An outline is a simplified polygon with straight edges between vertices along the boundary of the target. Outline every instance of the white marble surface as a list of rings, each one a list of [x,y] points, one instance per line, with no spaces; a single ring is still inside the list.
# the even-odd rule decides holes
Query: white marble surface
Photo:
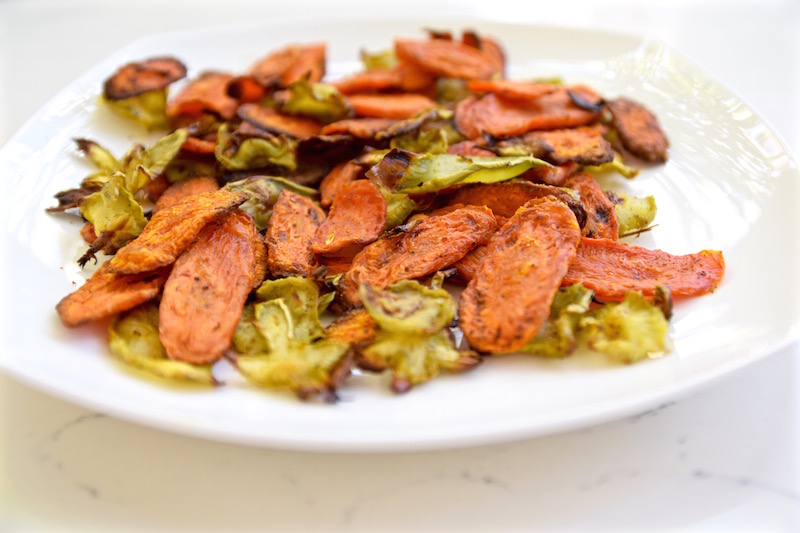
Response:
[[[423,453],[365,455],[308,453],[241,447],[178,436],[116,420],[54,399],[0,375],[0,531],[493,531],[800,531],[800,344],[794,343],[772,356],[707,387],[692,396],[635,417],[559,435],[492,446]],[[753,106],[782,135],[796,155],[800,150],[800,3],[792,1],[529,2],[524,8],[512,2],[425,2],[410,0],[380,6],[387,16],[400,16],[405,9],[435,14],[457,12],[471,15],[609,29],[651,35],[686,56]],[[176,29],[324,12],[333,2],[284,2],[284,8],[268,2],[227,1],[224,9],[210,1],[178,2],[142,0],[135,2],[0,0],[0,144],[41,105],[76,76],[109,53],[141,35]],[[337,13],[364,10],[360,1],[338,2]]]

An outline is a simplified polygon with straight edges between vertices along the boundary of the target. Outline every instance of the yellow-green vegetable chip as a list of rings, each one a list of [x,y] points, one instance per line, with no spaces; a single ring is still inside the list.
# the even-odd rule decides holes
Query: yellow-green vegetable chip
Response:
[[[219,127],[217,144],[215,148],[215,157],[226,170],[246,170],[264,168],[275,166],[294,171],[297,165],[295,152],[296,146],[296,141],[284,135],[274,135],[264,132],[262,136],[241,138],[230,131],[228,124],[223,124]]]
[[[457,372],[472,368],[481,362],[480,356],[475,352],[456,349],[447,330],[442,330],[435,334],[423,336],[412,336],[402,333],[379,331],[374,341],[361,351],[360,365],[370,370],[381,371],[388,368],[392,370],[392,389],[397,392],[406,392],[413,386],[426,382],[435,377],[443,370]]]
[[[167,98],[167,89],[149,91],[138,95],[123,99],[117,100],[112,100],[101,96],[100,100],[110,109],[121,116],[135,120],[149,129],[167,128],[168,122],[165,113]]]
[[[402,192],[408,194],[417,194],[435,192],[458,184],[479,183],[493,183],[509,180],[518,176],[531,168],[551,165],[532,156],[512,157],[466,157],[450,154],[417,154],[393,148],[377,165],[368,170],[367,177],[394,192]]]
[[[577,335],[580,317],[588,310],[592,300],[593,292],[579,284],[575,284],[561,289],[556,294],[552,303],[548,319],[543,325],[537,335],[522,351],[545,357],[556,358],[570,356],[578,346]]]
[[[265,281],[256,291],[256,297],[263,302],[279,300],[285,302],[287,311],[289,315],[292,331],[291,337],[302,342],[310,342],[324,337],[324,330],[319,319],[319,291],[317,286],[313,281],[302,277],[289,277],[280,279]],[[257,312],[260,304],[256,304]]]
[[[393,284],[384,290],[376,290],[368,285],[361,285],[359,295],[365,308],[382,330],[387,332],[410,335],[433,335],[449,325],[455,315],[456,308],[455,303],[449,293],[441,288],[434,289],[426,287],[415,280],[403,280]]]
[[[632,363],[646,358],[659,356],[667,351],[668,322],[661,309],[649,303],[639,292],[629,291],[621,303],[608,304],[590,312],[580,319],[581,336],[591,349],[605,354],[612,359],[624,363]]]
[[[619,191],[607,191],[606,194],[615,205],[615,212],[618,222],[620,236],[641,230],[649,226],[656,217],[657,209],[654,196],[638,197]]]
[[[241,180],[229,183],[224,188],[234,191],[247,193],[251,197],[243,204],[238,207],[252,216],[259,231],[266,229],[271,217],[273,207],[283,189],[288,189],[293,192],[311,198],[318,196],[318,192],[314,189],[308,188],[281,177],[263,176],[254,176]]]
[[[289,98],[282,104],[281,109],[284,113],[307,116],[318,120],[324,123],[334,122],[351,116],[353,111],[350,105],[340,92],[334,86],[323,83],[311,83],[305,78],[289,84]]]

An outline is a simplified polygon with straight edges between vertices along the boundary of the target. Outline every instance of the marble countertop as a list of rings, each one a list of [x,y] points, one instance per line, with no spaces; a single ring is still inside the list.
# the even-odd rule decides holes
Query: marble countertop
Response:
[[[310,453],[222,444],[158,431],[76,407],[0,375],[0,532],[66,531],[800,531],[800,344],[795,342],[770,356],[709,385],[688,397],[618,421],[534,439],[445,451],[383,454]],[[684,55],[758,111],[785,140],[795,155],[800,152],[800,4],[792,0],[742,1],[569,1],[519,6],[511,2],[409,2],[382,5],[388,16],[400,9],[420,9],[434,16],[453,12],[469,16],[512,19],[649,35]],[[6,141],[25,120],[78,74],[141,35],[269,17],[275,14],[297,17],[309,12],[321,17],[331,6],[322,1],[272,2],[229,0],[223,9],[214,1],[81,1],[7,0],[0,2],[0,144]],[[337,12],[363,10],[365,3],[345,0],[336,5]]]

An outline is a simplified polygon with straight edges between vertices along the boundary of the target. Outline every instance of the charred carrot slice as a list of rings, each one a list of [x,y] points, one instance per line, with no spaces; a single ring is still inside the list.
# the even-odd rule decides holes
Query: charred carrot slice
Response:
[[[604,128],[599,125],[592,125],[573,128],[537,132],[526,134],[524,138],[534,137],[544,141],[549,152],[544,159],[557,164],[563,164],[573,161],[581,165],[599,165],[613,160],[615,153],[611,145],[603,136]]]
[[[502,72],[498,67],[496,60],[480,50],[457,41],[439,39],[425,40],[397,39],[395,43],[395,53],[400,60],[411,64],[437,77],[468,79],[486,79]]]
[[[235,115],[238,104],[237,100],[228,95],[227,87],[233,76],[229,74],[220,72],[205,72],[185,86],[166,106],[166,115],[171,121],[185,123],[195,120],[206,113],[213,113],[226,120],[232,119]]]
[[[405,232],[380,239],[366,247],[355,256],[352,267],[342,278],[337,289],[338,305],[348,308],[361,306],[358,295],[360,284],[367,283],[378,288],[384,288],[393,283],[405,279],[414,279],[432,274],[455,263],[473,248],[486,242],[497,227],[495,218],[487,207],[467,206],[439,216],[429,217]]]
[[[173,263],[193,241],[205,225],[249,199],[249,194],[222,190],[213,192],[196,194],[185,198],[172,206],[161,210],[152,217],[138,237],[119,250],[109,263],[111,271],[121,273],[134,273],[147,272]]]
[[[169,57],[159,57],[137,62],[129,63],[121,67],[109,78],[104,82],[104,97],[110,100],[121,100],[142,94],[150,91],[164,89],[172,83],[186,76],[187,72],[185,65],[177,59]]]
[[[315,233],[325,218],[325,212],[311,200],[303,196],[284,189],[280,194],[272,212],[266,233],[268,264],[270,273],[275,277],[300,276],[309,276],[319,265],[311,247]]]
[[[204,228],[193,245],[178,259],[165,285],[159,308],[159,337],[170,358],[197,364],[208,364],[218,360],[230,343],[247,297],[252,288],[257,254],[255,237],[257,230],[251,217],[242,211],[234,210]]]
[[[307,75],[311,83],[320,81],[325,74],[325,63],[326,47],[324,43],[313,43],[305,45],[291,45],[271,53],[256,63],[249,71],[249,75],[259,82],[263,87],[272,88],[279,86],[286,86],[298,80]]]
[[[170,207],[187,197],[195,194],[211,192],[218,190],[219,186],[215,178],[208,176],[199,176],[185,179],[170,185],[159,198],[153,209],[153,214]]]
[[[466,87],[469,91],[477,93],[492,93],[503,99],[529,101],[553,92],[557,87],[548,83],[499,79],[491,80],[472,80],[466,83]]]
[[[495,215],[507,218],[512,217],[520,207],[532,199],[550,196],[560,200],[572,210],[580,226],[585,223],[587,216],[579,201],[573,197],[566,191],[557,187],[520,181],[489,184],[475,184],[464,186],[456,190],[448,201],[449,204],[484,205],[490,208]]]
[[[324,208],[330,207],[336,196],[343,187],[357,179],[362,174],[362,167],[350,161],[346,161],[336,165],[322,180],[319,185],[320,199],[320,205]]]
[[[583,238],[573,261],[563,281],[564,285],[579,283],[594,291],[596,297],[602,301],[621,301],[627,291],[641,291],[647,298],[652,298],[657,285],[668,286],[673,296],[697,296],[711,292],[720,284],[725,272],[725,262],[722,252],[707,249],[697,253],[677,256],[660,250],[652,250],[607,239],[591,239]]]
[[[519,177],[534,183],[541,183],[558,187],[563,187],[567,178],[575,173],[579,169],[579,165],[574,162],[570,162],[563,165],[554,165],[550,167],[540,167],[530,169]]]
[[[291,137],[299,139],[304,139],[318,135],[321,129],[321,125],[315,120],[305,117],[285,115],[280,113],[274,109],[265,107],[251,103],[246,103],[239,106],[237,113],[241,119],[261,129],[277,134],[285,134]]]
[[[487,94],[479,99],[472,97],[463,100],[456,106],[455,123],[460,132],[470,139],[477,139],[485,132],[495,136],[509,136],[520,135],[533,130],[568,128],[589,124],[600,118],[600,111],[590,111],[576,105],[569,93],[578,91],[590,98],[590,90],[585,88],[561,88],[524,104],[517,101],[503,100],[493,93]]]
[[[159,295],[169,273],[169,268],[136,274],[119,274],[111,271],[108,263],[105,263],[78,289],[61,300],[56,307],[61,322],[68,327],[75,327],[86,323],[100,320],[128,310]]]
[[[605,103],[612,114],[613,123],[626,150],[639,157],[648,161],[663,162],[667,160],[669,143],[668,139],[661,127],[656,116],[642,104],[626,98],[618,98]]]
[[[348,99],[356,115],[363,117],[399,119],[407,119],[422,111],[437,106],[436,102],[424,95],[408,93],[402,94],[364,94],[350,95]]]
[[[312,244],[312,250],[317,254],[329,255],[333,254],[352,255],[351,250],[360,250],[364,245],[374,242],[379,236],[386,225],[387,215],[387,202],[376,185],[366,179],[354,181],[343,186],[334,199],[328,215],[317,231]]]
[[[572,176],[566,180],[565,186],[576,191],[580,198],[580,202],[586,214],[586,224],[582,226],[582,236],[592,238],[604,238],[618,240],[619,227],[614,204],[606,195],[594,177],[585,173],[580,173]]]
[[[525,346],[537,333],[549,314],[550,306],[580,242],[580,230],[573,214],[565,204],[551,197],[533,199],[517,212],[488,242],[485,257],[480,263],[478,270],[461,295],[459,303],[459,323],[466,338],[475,350],[492,353],[512,352]]]
[[[247,75],[235,77],[228,83],[227,90],[228,95],[242,103],[252,103],[261,101],[266,96],[267,92],[265,88],[253,76]]]

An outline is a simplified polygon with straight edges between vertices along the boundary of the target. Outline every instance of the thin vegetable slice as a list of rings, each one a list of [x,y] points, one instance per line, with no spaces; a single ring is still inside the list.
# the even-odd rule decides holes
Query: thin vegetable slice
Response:
[[[200,383],[214,385],[218,383],[213,374],[211,365],[198,365],[169,359],[165,350],[159,339],[158,325],[159,321],[158,306],[154,303],[146,303],[116,317],[109,327],[109,348],[112,354],[128,365],[165,379]]]
[[[496,228],[496,222],[490,210],[484,207],[467,206],[439,216],[430,217],[403,232],[380,239],[357,254],[350,269],[342,278],[337,288],[338,303],[346,308],[360,306],[359,287],[363,284],[369,284],[376,288],[381,289],[403,279],[416,279],[432,274],[453,264],[476,246],[485,243]]]
[[[240,318],[245,301],[252,288],[257,256],[255,235],[256,229],[251,217],[242,211],[233,210],[216,222],[210,223],[201,231],[193,245],[184,252],[177,261],[165,285],[159,309],[159,336],[170,358],[195,364],[209,364],[219,359],[230,343]]]
[[[601,301],[621,301],[629,291],[640,291],[646,298],[652,298],[658,285],[668,286],[673,296],[696,296],[712,292],[722,280],[725,270],[725,261],[721,252],[713,250],[704,250],[698,253],[676,256],[660,250],[652,250],[607,239],[589,239],[583,238],[577,252],[564,278],[564,284],[580,283],[592,290]]]
[[[548,163],[530,156],[518,157],[491,157],[487,158],[473,157],[469,158],[448,154],[426,154],[420,155],[398,149],[394,149],[368,171],[367,177],[394,192],[402,192],[408,194],[417,194],[435,192],[460,184],[475,183],[492,183],[509,180],[536,166],[548,166]]]
[[[192,242],[205,225],[249,199],[246,194],[222,190],[192,195],[174,205],[155,214],[149,221],[140,235],[121,249],[111,260],[109,264],[112,271],[120,273],[130,273],[147,272],[173,263]]]
[[[387,202],[378,187],[367,180],[357,180],[343,186],[334,199],[327,217],[318,228],[312,243],[312,250],[317,254],[331,254],[354,255],[353,250],[359,250],[365,245],[373,242],[379,237],[387,223]]]
[[[169,273],[169,268],[134,274],[119,274],[112,271],[106,262],[78,289],[65,297],[57,304],[56,309],[62,323],[67,327],[75,327],[90,322],[101,320],[133,308],[156,297],[160,293]]]
[[[574,215],[565,204],[551,197],[533,199],[522,207],[489,241],[486,254],[476,275],[461,295],[459,303],[459,323],[467,340],[475,350],[492,353],[507,353],[521,349],[535,336],[549,315],[550,305],[575,254],[580,238],[580,230]]]
[[[315,234],[325,218],[325,213],[309,199],[284,188],[273,208],[265,238],[267,243],[269,272],[275,277],[300,276],[309,276],[319,265],[311,246]]]

